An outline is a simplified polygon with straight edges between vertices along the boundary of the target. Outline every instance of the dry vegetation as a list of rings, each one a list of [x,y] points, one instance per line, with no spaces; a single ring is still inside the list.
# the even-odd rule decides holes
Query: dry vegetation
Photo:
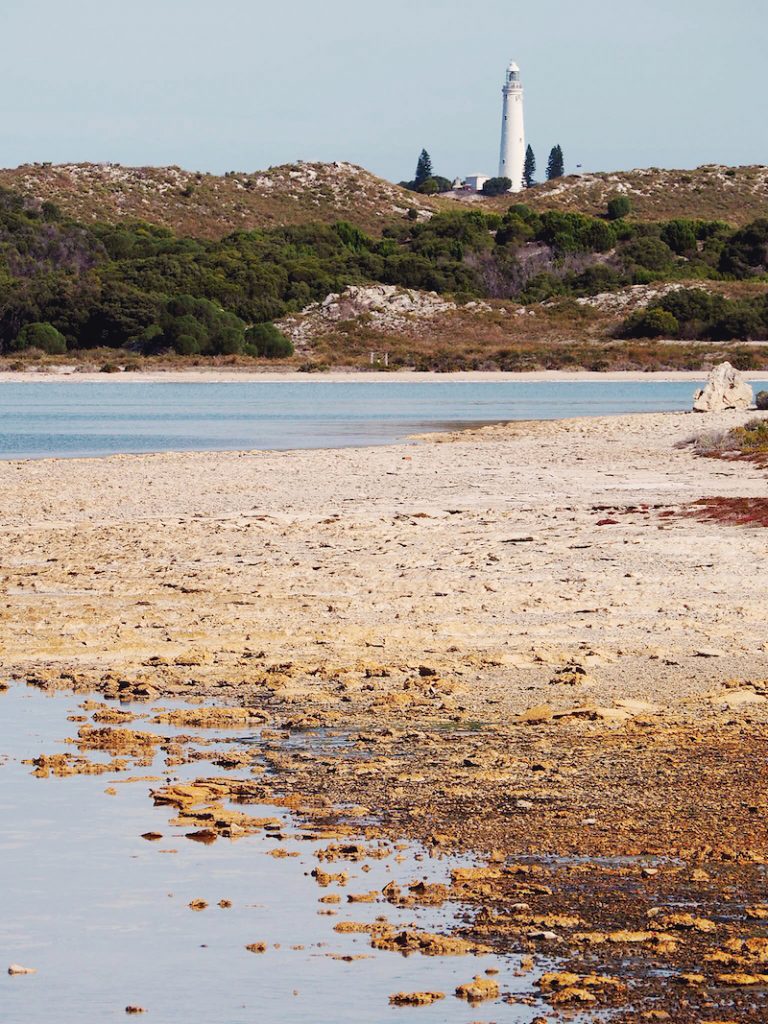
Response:
[[[224,176],[187,171],[177,167],[129,168],[113,164],[33,164],[0,171],[0,186],[14,189],[36,200],[55,202],[69,215],[81,221],[139,219],[171,228],[175,233],[218,239],[235,230],[345,219],[368,231],[379,232],[386,222],[415,206],[422,214],[467,203],[456,199],[427,197],[406,191],[352,164],[338,162],[286,165],[255,172],[231,172]],[[631,198],[634,218],[645,220],[686,217],[722,220],[738,226],[768,214],[768,168],[758,166],[730,168],[714,165],[691,170],[648,169],[567,177],[539,185],[525,193],[525,202],[538,210],[555,209],[596,214],[604,212],[609,197],[624,193]],[[504,210],[521,197],[488,199],[470,196],[486,210]]]
[[[594,215],[604,213],[609,199],[617,195],[628,195],[632,204],[632,215],[635,219],[655,221],[679,217],[722,221],[739,226],[768,215],[768,166],[746,166],[731,168],[719,165],[708,165],[692,170],[640,169],[622,172],[574,175],[541,184],[525,193],[525,203],[540,211],[553,209]],[[484,200],[487,208],[502,211],[519,200],[519,196],[511,200],[506,197]]]
[[[737,461],[750,461],[764,466],[768,461],[768,419],[758,415],[741,426],[726,430],[716,430],[699,436],[693,443],[698,454],[706,457]]]
[[[529,371],[546,369],[627,370],[705,370],[727,359],[740,370],[768,370],[768,346],[733,342],[689,342],[654,340],[612,340],[611,336],[626,313],[628,305],[616,302],[617,293],[609,293],[604,304],[568,299],[528,307],[497,301],[455,308],[425,320],[414,314],[409,320],[399,317],[392,330],[367,312],[327,326],[297,345],[296,362],[308,368],[320,369],[342,366],[368,367],[372,351],[380,358],[386,351],[391,369],[410,367],[423,370],[488,370]],[[643,301],[635,294],[633,301]]]
[[[261,372],[295,371],[300,364],[296,359],[264,360],[242,354],[232,355],[206,356],[196,355],[187,356],[168,351],[153,355],[139,356],[129,351],[111,348],[100,348],[72,350],[63,355],[50,355],[36,350],[0,357],[0,372],[33,372],[46,375],[64,372],[85,373],[102,372],[106,375],[116,373],[128,373],[132,374],[188,370],[207,370]]]
[[[386,352],[390,371],[406,369],[443,372],[470,370],[526,372],[553,369],[600,371],[707,371],[725,359],[741,370],[768,370],[768,345],[733,342],[690,342],[655,340],[611,340],[610,331],[620,318],[614,310],[606,311],[571,299],[525,309],[498,302],[467,308],[461,306],[426,321],[415,316],[391,330],[366,313],[331,325],[298,344],[293,358],[266,361],[244,355],[185,356],[170,352],[147,357],[109,348],[68,351],[65,355],[50,355],[34,350],[0,358],[0,371],[52,373],[65,366],[77,372],[132,373],[201,369],[253,372],[274,371],[317,373],[340,369],[383,371]]]
[[[331,223],[344,219],[371,233],[378,233],[390,219],[403,215],[413,206],[424,215],[440,206],[438,201],[406,191],[354,165],[339,162],[331,164],[311,164],[285,165],[251,173],[235,172],[222,176],[187,171],[177,167],[128,168],[115,164],[24,165],[15,169],[0,170],[0,186],[10,188],[36,200],[54,202],[68,215],[85,223],[96,221],[142,220],[172,229],[176,234],[213,239],[224,237],[234,231],[314,222]]]

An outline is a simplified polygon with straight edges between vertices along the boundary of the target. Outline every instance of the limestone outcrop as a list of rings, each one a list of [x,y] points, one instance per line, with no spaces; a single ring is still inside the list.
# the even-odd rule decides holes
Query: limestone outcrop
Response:
[[[727,361],[712,369],[704,388],[697,391],[694,396],[693,411],[700,412],[719,412],[729,410],[746,410],[753,405],[754,400],[752,387],[738,370]]]
[[[340,323],[364,317],[367,325],[379,331],[395,334],[427,325],[457,312],[460,308],[468,312],[491,312],[489,304],[479,301],[472,301],[460,307],[455,302],[446,299],[436,293],[403,288],[392,285],[371,285],[367,286],[350,286],[344,292],[330,294],[321,302],[311,304],[299,313],[285,318],[279,322],[280,329],[292,338],[298,349],[305,343],[319,337]]]

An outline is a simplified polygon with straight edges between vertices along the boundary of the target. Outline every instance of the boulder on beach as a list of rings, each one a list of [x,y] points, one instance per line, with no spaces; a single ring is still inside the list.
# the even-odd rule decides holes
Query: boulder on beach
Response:
[[[712,370],[704,388],[697,391],[694,396],[693,411],[700,412],[719,412],[729,410],[744,410],[750,408],[754,401],[752,388],[741,373],[728,362],[723,362]]]

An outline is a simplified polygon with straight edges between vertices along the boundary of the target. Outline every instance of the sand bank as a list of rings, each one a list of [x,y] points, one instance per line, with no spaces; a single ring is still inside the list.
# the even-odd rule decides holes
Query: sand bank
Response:
[[[647,698],[700,695],[720,673],[723,661],[696,653],[714,647],[735,671],[768,671],[763,531],[706,524],[673,514],[702,496],[765,496],[765,474],[755,466],[703,459],[677,444],[699,433],[744,421],[750,414],[651,414],[490,427],[434,439],[451,443],[319,451],[173,454],[0,463],[1,541],[6,554],[3,656],[7,667],[50,663],[100,673],[106,665],[139,671],[148,658],[181,656],[192,646],[217,669],[242,667],[243,651],[263,650],[276,661],[350,666],[371,655],[408,666],[429,655],[445,673],[477,675],[468,701],[482,704],[489,686],[510,713],[547,696],[552,668],[591,652],[598,697],[637,696],[639,671]]]
[[[380,383],[389,382],[406,383],[487,382],[491,383],[510,382],[533,383],[552,381],[620,382],[643,381],[686,381],[697,382],[706,379],[707,373],[699,371],[624,371],[600,372],[555,370],[517,373],[469,371],[465,372],[437,373],[409,371],[387,372],[342,370],[319,373],[303,373],[296,371],[270,371],[234,370],[210,368],[122,373],[77,372],[71,367],[59,367],[44,373],[30,371],[16,372],[0,371],[0,383],[48,382],[149,383],[247,383],[251,382],[272,383],[278,382],[309,383],[320,381],[343,383]],[[768,380],[768,371],[750,371],[743,374],[749,380]]]

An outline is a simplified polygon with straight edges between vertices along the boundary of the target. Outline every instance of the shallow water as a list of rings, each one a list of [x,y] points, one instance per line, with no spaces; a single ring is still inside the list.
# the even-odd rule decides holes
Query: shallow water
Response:
[[[697,382],[631,381],[551,381],[543,382],[489,381],[367,382],[356,378],[350,382],[310,381],[223,383],[81,382],[0,383],[0,458],[83,456],[156,451],[287,449],[388,444],[414,433],[516,419],[546,419],[614,413],[689,409]],[[768,383],[756,382],[755,392],[768,387]]]
[[[318,864],[313,851],[326,843],[303,840],[287,813],[272,807],[247,806],[249,814],[282,817],[289,839],[282,844],[261,834],[206,846],[184,839],[184,830],[167,825],[175,810],[153,806],[147,794],[152,782],[122,782],[133,776],[167,773],[160,758],[155,767],[94,776],[38,779],[22,758],[76,750],[61,742],[78,728],[66,718],[80,709],[71,695],[46,696],[20,685],[0,694],[0,858],[2,885],[0,928],[0,1018],[4,1024],[67,1024],[123,1020],[129,1003],[147,1008],[146,1020],[171,1024],[318,1024],[375,1024],[406,1019],[463,1024],[482,1018],[526,1024],[542,1010],[495,1001],[474,1009],[453,996],[455,986],[494,966],[502,992],[530,991],[531,978],[515,978],[516,957],[426,957],[371,950],[366,934],[337,934],[332,925],[340,920],[368,921],[383,913],[393,923],[413,923],[426,930],[446,930],[452,922],[451,911],[437,908],[396,909],[387,903],[340,905],[338,916],[318,915],[320,894],[379,890],[394,878],[402,884],[421,877],[442,881],[457,859],[419,860],[420,848],[410,846],[401,865],[389,859],[367,861],[371,872],[363,873],[361,864],[338,862],[327,870],[349,870],[351,880],[345,889],[320,889],[309,873]],[[388,1006],[392,992],[439,989],[447,998],[431,1006],[409,1009]],[[204,761],[172,769],[174,779],[225,773]],[[11,962],[38,969],[36,975],[9,977],[4,971]],[[139,720],[131,727],[172,735],[180,730]],[[279,844],[300,856],[280,859],[265,855]],[[260,940],[270,944],[264,955],[248,953],[244,946]],[[195,914],[187,904],[198,897],[208,901],[209,909]],[[231,742],[236,733],[204,730],[205,736]],[[367,956],[352,963],[331,959],[329,953]],[[139,837],[148,830],[163,833],[163,840],[152,843]],[[233,901],[231,910],[217,907],[220,898]],[[114,785],[117,797],[103,793]]]

